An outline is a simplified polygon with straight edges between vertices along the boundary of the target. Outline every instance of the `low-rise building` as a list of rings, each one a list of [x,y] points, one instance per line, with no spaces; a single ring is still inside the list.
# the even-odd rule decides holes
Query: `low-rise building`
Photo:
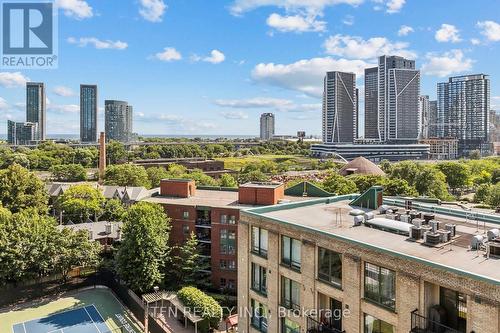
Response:
[[[384,199],[379,186],[361,196],[353,194],[262,208],[253,208],[241,212],[238,228],[238,302],[239,316],[238,333],[272,333],[326,332],[331,333],[381,332],[385,333],[422,332],[467,332],[500,333],[500,260],[492,257],[493,252],[500,255],[499,216],[457,210],[399,199]],[[397,206],[389,210],[386,206],[378,207],[383,203]]]
[[[350,160],[362,156],[370,160],[375,161],[388,160],[392,161],[409,160],[409,159],[416,160],[427,159],[430,149],[429,145],[425,144],[393,144],[377,143],[355,144],[344,144],[323,143],[319,144],[312,144],[310,149],[313,156],[321,158],[340,155],[343,159]]]
[[[419,143],[428,145],[430,146],[430,150],[428,158],[432,160],[454,160],[458,158],[458,139],[450,138],[430,138],[424,139],[419,141]]]

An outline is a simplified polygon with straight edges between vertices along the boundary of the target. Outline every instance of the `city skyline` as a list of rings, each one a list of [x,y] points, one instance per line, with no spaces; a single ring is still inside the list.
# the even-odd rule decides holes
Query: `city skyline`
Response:
[[[321,104],[322,78],[327,71],[355,72],[358,87],[363,89],[364,69],[377,65],[376,57],[383,54],[403,56],[416,61],[416,67],[421,70],[421,93],[436,101],[436,85],[451,76],[480,73],[489,74],[491,79],[491,108],[497,108],[500,103],[500,84],[494,79],[500,75],[500,69],[495,64],[500,38],[498,30],[500,20],[493,4],[474,5],[465,1],[456,1],[452,8],[443,1],[402,1],[399,8],[391,8],[388,1],[342,1],[333,7],[329,1],[316,2],[316,6],[285,1],[273,1],[274,6],[262,6],[257,2],[248,0],[228,1],[216,6],[197,1],[183,4],[162,1],[166,6],[157,12],[140,7],[140,2],[125,2],[119,7],[91,0],[78,2],[88,5],[76,9],[64,4],[59,14],[60,64],[57,70],[0,71],[0,134],[6,134],[6,120],[25,121],[24,89],[25,81],[45,82],[47,98],[47,134],[79,134],[79,84],[91,83],[99,85],[99,101],[98,130],[104,130],[104,100],[117,98],[129,101],[135,108],[134,127],[139,134],[183,134],[258,135],[259,129],[258,116],[266,112],[276,113],[280,120],[276,125],[276,134],[294,134],[298,129],[314,135],[321,135]],[[360,120],[364,119],[364,90],[360,89]],[[105,28],[114,25],[124,26],[120,31]],[[143,44],[144,33],[149,37],[147,45]],[[250,50],[244,45],[259,45]]]

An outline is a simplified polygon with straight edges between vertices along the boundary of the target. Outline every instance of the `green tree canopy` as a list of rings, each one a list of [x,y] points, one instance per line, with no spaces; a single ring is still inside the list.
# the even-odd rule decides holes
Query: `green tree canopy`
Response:
[[[237,181],[236,180],[232,175],[228,174],[222,174],[219,180],[219,185],[222,187],[237,187],[238,185]]]
[[[4,207],[15,213],[27,208],[35,208],[41,211],[46,211],[47,207],[48,197],[43,182],[33,173],[17,164],[13,164],[3,170],[0,170],[0,199],[3,207]]]
[[[403,179],[387,179],[383,181],[382,185],[384,189],[384,195],[393,196],[418,196],[418,193],[415,187],[409,185],[407,181]]]
[[[72,186],[61,195],[59,197],[56,204],[56,208],[63,213],[63,215],[66,221],[70,220],[74,222],[85,222],[90,219],[95,220],[103,213],[104,197],[98,189],[90,185],[83,184]]]
[[[128,158],[128,154],[123,144],[117,141],[112,140],[106,144],[106,153],[108,164],[118,164],[127,162]]]
[[[172,177],[169,171],[162,167],[151,167],[146,169],[146,171],[148,175],[149,180],[153,188],[159,187],[162,179],[175,178],[173,177]]]
[[[104,213],[101,217],[101,220],[108,221],[122,221],[125,217],[126,213],[126,209],[122,203],[119,199],[110,199],[105,201],[104,208]]]
[[[458,162],[448,161],[450,162],[445,162],[437,164],[437,168],[444,174],[446,178],[446,182],[451,189],[455,191],[456,189],[465,187],[469,184],[469,180],[471,175],[469,168],[466,164]]]
[[[328,176],[323,180],[322,187],[327,191],[334,194],[339,195],[354,193],[356,193],[358,190],[355,183],[351,179],[344,177],[339,174],[335,172],[329,172]]]
[[[144,167],[131,164],[122,164],[120,165],[112,165],[106,168],[104,179],[106,185],[127,186],[142,186],[146,188],[151,188],[151,184],[146,171]]]
[[[487,200],[487,203],[491,206],[495,208],[500,206],[500,184],[496,184],[491,187],[491,188],[489,196]]]
[[[359,192],[362,193],[369,189],[371,187],[375,185],[383,185],[384,183],[385,177],[381,176],[373,175],[365,175],[357,174],[346,177],[351,180],[355,183],[355,184]]]
[[[125,216],[123,230],[123,240],[118,250],[116,257],[116,266],[119,274],[127,283],[129,287],[136,291],[141,293],[149,291],[156,285],[163,283],[165,267],[168,253],[168,242],[170,227],[170,222],[162,207],[158,205],[146,202],[139,202],[131,207]]]
[[[77,164],[67,164],[65,165],[56,165],[52,166],[49,170],[52,174],[52,179],[56,181],[69,182],[73,182],[82,181],[86,180],[86,172],[85,168],[81,165]]]

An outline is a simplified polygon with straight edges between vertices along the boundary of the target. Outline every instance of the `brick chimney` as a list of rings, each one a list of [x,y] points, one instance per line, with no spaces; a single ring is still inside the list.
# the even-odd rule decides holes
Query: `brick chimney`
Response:
[[[273,183],[275,182],[263,183],[251,182],[239,186],[239,204],[258,205],[273,205],[277,204],[280,200],[284,198],[284,185],[281,183]]]
[[[100,132],[99,145],[99,184],[102,184],[104,179],[104,175],[106,167],[106,159],[107,161],[106,152],[105,132]]]
[[[194,180],[182,179],[163,179],[160,183],[160,196],[167,196],[174,197],[187,198],[196,195],[196,186]]]

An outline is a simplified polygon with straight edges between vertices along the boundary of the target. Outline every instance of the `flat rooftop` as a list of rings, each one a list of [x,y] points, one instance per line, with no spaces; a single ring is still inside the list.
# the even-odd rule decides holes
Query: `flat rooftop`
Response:
[[[238,190],[232,191],[214,189],[214,190],[197,188],[195,194],[196,195],[186,198],[154,195],[143,200],[144,201],[152,202],[162,204],[168,204],[192,206],[205,206],[217,208],[230,208],[241,209],[245,208],[258,207],[256,206],[240,204],[238,201]],[[284,196],[283,202],[293,202],[313,199],[309,197]],[[155,193],[159,193],[158,189]]]
[[[483,255],[483,251],[478,252],[469,250],[468,246],[471,238],[475,235],[482,234],[491,229],[500,227],[499,223],[479,222],[462,219],[448,215],[435,213],[435,219],[445,223],[453,223],[457,225],[457,237],[453,240],[451,245],[447,243],[434,247],[427,246],[413,240],[407,236],[369,227],[364,224],[360,226],[354,226],[353,216],[349,215],[350,211],[359,207],[350,206],[350,197],[336,202],[330,202],[326,199],[311,200],[309,205],[304,202],[299,205],[294,204],[253,209],[244,213],[271,219],[279,223],[291,224],[310,231],[319,232],[325,235],[380,251],[433,265],[443,269],[449,270],[494,284],[500,285],[500,258],[494,257],[487,258]],[[385,217],[376,211],[363,209],[368,212],[372,211],[376,217]]]

